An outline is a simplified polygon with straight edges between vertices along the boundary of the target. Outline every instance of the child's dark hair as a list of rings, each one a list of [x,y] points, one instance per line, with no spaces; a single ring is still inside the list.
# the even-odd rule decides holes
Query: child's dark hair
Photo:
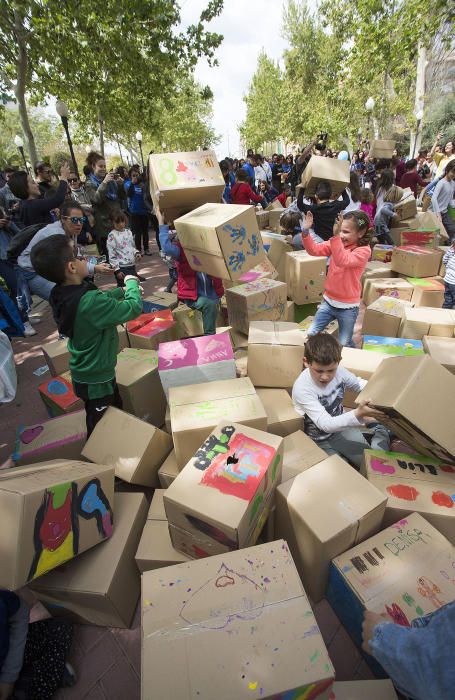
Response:
[[[374,199],[374,196],[372,191],[368,188],[361,188],[360,195],[360,199],[361,203],[367,204],[371,203]]]
[[[371,225],[369,217],[367,213],[361,210],[348,212],[343,215],[343,220],[353,220],[356,227],[359,232],[364,231],[363,236],[357,241],[357,246],[364,246],[370,244],[371,233],[372,229],[370,230]]]
[[[446,166],[444,172],[444,176],[453,171],[454,169],[455,171],[455,160],[451,160]]]
[[[394,185],[395,181],[395,176],[394,171],[390,168],[385,168],[382,172],[376,183],[375,190],[376,194],[381,188],[386,192]]]
[[[28,173],[24,171],[17,171],[12,173],[8,181],[9,187],[14,196],[22,200],[27,200],[29,195],[28,184]]]
[[[406,171],[410,171],[417,167],[417,160],[413,158],[413,159],[408,160],[405,165],[405,169]]]
[[[119,223],[122,222],[128,224],[128,217],[126,213],[122,211],[117,211],[111,216],[111,220],[113,224]]]
[[[359,202],[361,193],[360,183],[358,175],[355,171],[350,171],[350,182],[349,187],[351,198],[353,202]]]
[[[30,257],[33,268],[38,274],[49,281],[62,285],[65,280],[65,273],[67,264],[75,259],[74,249],[70,241],[66,236],[59,234],[55,234],[39,242],[32,248]]]
[[[332,194],[332,186],[328,181],[322,180],[317,183],[315,190],[315,195],[321,200],[327,200],[331,198]]]
[[[243,168],[239,168],[236,173],[236,180],[240,182],[248,182],[249,178],[248,172]]]
[[[338,341],[333,335],[321,332],[309,337],[305,344],[304,357],[309,364],[316,363],[323,366],[327,366],[341,361],[342,348]]]
[[[296,212],[292,211],[290,212],[286,212],[281,216],[279,221],[281,229],[287,234],[295,234],[295,228],[299,227],[301,215]]]

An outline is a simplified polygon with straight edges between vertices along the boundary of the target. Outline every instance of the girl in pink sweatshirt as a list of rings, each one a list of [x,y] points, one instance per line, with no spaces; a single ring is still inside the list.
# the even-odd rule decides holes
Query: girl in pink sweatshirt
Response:
[[[313,335],[323,330],[333,320],[337,320],[339,327],[339,341],[342,346],[352,346],[352,334],[359,310],[361,291],[361,277],[371,254],[369,239],[370,220],[365,212],[358,210],[339,215],[334,225],[332,238],[322,243],[316,243],[309,234],[312,226],[312,214],[308,213],[304,221],[302,240],[305,250],[312,256],[331,256],[324,291],[323,300],[318,309],[309,330],[309,335]]]

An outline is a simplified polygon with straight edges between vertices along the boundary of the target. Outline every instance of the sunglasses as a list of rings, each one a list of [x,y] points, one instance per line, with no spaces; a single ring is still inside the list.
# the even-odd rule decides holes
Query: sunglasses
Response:
[[[76,225],[77,223],[83,224],[87,222],[87,217],[85,216],[78,217],[76,216],[68,217],[70,216],[64,216],[61,218],[70,219],[71,223]]]

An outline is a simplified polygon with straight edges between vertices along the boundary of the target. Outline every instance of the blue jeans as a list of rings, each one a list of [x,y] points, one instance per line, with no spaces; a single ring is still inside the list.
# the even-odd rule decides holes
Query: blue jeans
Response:
[[[342,346],[347,346],[352,347],[352,337],[355,324],[359,311],[359,306],[343,309],[334,307],[324,300],[320,305],[308,332],[309,335],[313,335],[325,329],[330,322],[334,320],[338,320],[339,330],[339,341]]]
[[[46,301],[49,301],[50,294],[55,284],[55,283],[45,279],[32,270],[22,269],[23,276],[27,282],[30,293],[38,296]]]
[[[444,282],[445,286],[444,298],[444,302],[441,308],[450,309],[455,309],[455,284],[451,284],[447,282]]]
[[[390,449],[390,434],[386,427],[379,424],[375,424],[370,446],[359,428],[347,428],[344,430],[333,434],[329,437],[316,443],[322,449],[329,455],[337,454],[349,461],[357,470],[360,470],[363,458],[364,450],[369,449],[387,451]]]
[[[215,300],[201,295],[196,301],[188,300],[181,300],[190,308],[199,310],[202,314],[204,334],[206,335],[211,334],[215,334],[216,330],[216,322],[219,306],[219,299]]]

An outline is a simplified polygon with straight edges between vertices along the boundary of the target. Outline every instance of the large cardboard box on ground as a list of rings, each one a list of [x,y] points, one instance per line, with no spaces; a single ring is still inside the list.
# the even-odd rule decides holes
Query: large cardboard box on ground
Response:
[[[142,575],[142,699],[155,698],[189,700],[196,696],[203,700],[258,700],[305,697],[329,700],[334,675],[334,671],[308,600],[285,542],[278,541],[196,561]],[[172,672],[169,672],[169,658],[172,658]]]
[[[432,357],[437,362],[446,368],[453,374],[455,374],[455,338],[445,338],[430,336],[423,336],[423,347],[426,353]]]
[[[204,204],[204,205],[177,219],[175,225],[180,243],[185,251],[188,262],[194,270],[224,279],[237,280],[243,274],[255,266],[264,259],[265,255],[256,219],[254,207],[247,205]]]
[[[301,428],[303,419],[295,410],[290,395],[285,389],[273,388],[258,388],[257,391],[258,396],[265,409],[267,415],[268,425],[267,429],[270,433],[282,436],[286,436]]]
[[[326,590],[331,559],[379,530],[382,522],[387,499],[380,491],[370,484],[351,466],[337,455],[332,455],[278,487],[276,495],[275,535],[287,540],[306,591],[314,603],[323,598]]]
[[[277,233],[281,233],[281,228],[280,221],[282,216],[284,212],[284,208],[280,208],[269,211],[269,227],[273,232]]]
[[[135,558],[138,569],[142,572],[177,564],[190,560],[187,556],[176,550],[172,545],[169,532],[167,519],[165,514],[163,497],[166,489],[156,489],[147,515],[147,519],[139,543]]]
[[[455,432],[453,428],[452,406],[455,393],[455,376],[427,355],[415,357],[393,357],[382,362],[358,397],[358,401],[369,401],[387,415],[382,421],[394,434],[424,455],[431,456],[451,463],[455,463]]]
[[[362,349],[343,347],[340,365],[358,377],[368,380],[378,368],[385,358],[392,357],[391,355],[372,352]],[[344,406],[355,407],[355,393],[349,390],[345,394]]]
[[[71,381],[62,376],[57,376],[42,383],[38,388],[41,398],[50,416],[54,417],[83,409],[84,407],[83,401],[75,395]]]
[[[405,317],[402,323],[401,330],[401,336],[410,338],[421,339],[426,335],[451,338],[454,334],[455,320],[455,311],[448,309],[437,309],[430,307],[419,307],[405,310]]]
[[[264,320],[275,321],[284,321],[287,313],[287,288],[285,283],[266,278],[257,281],[233,287],[226,291],[226,297],[229,322],[232,327],[245,334],[249,333],[249,326],[252,321]]]
[[[417,214],[417,204],[416,199],[413,192],[409,188],[405,188],[404,192],[401,200],[394,205],[395,212],[399,221],[404,220],[415,217]]]
[[[281,437],[238,424],[223,420],[215,428],[203,444],[196,451],[194,456],[185,466],[164,494],[164,504],[171,537],[174,547],[188,556],[195,558],[221,553],[255,544],[271,508],[275,488],[280,483],[283,452],[283,441]]]
[[[129,483],[153,487],[159,486],[158,470],[172,449],[172,439],[168,434],[152,425],[114,407],[109,407],[101,420],[97,423],[81,454],[90,461],[114,467],[116,476]]]
[[[372,261],[380,261],[384,263],[390,263],[391,261],[392,252],[394,247],[393,245],[379,244],[375,244],[372,250]]]
[[[297,304],[319,303],[322,299],[326,276],[327,262],[325,257],[319,257],[311,256],[305,251],[297,251],[290,253],[286,253],[286,281],[288,289],[288,296]]]
[[[17,431],[16,440],[12,457],[16,465],[20,466],[55,459],[72,459],[79,460],[87,435],[85,410],[67,414],[26,427],[20,426]]]
[[[179,469],[176,458],[174,449],[172,450],[158,471],[158,475],[160,486],[164,489],[168,488],[173,481],[179,473]]]
[[[407,301],[411,301],[414,288],[407,280],[400,278],[370,278],[365,281],[362,298],[367,307],[382,296],[388,296],[396,299],[398,298]]]
[[[70,354],[67,345],[68,339],[61,340],[52,341],[41,346],[41,349],[52,376],[57,376],[69,370],[69,364]]]
[[[437,229],[400,229],[396,230],[392,229],[391,232],[392,238],[396,240],[396,245],[401,246],[413,245],[415,246],[433,249],[437,248],[439,240],[439,230]]]
[[[396,337],[398,336],[404,313],[405,307],[411,307],[412,302],[388,296],[381,296],[370,304],[366,309],[363,317],[362,332],[363,335],[380,335],[390,337]]]
[[[383,524],[386,527],[408,516],[413,512],[418,512],[455,546],[455,510],[453,497],[455,490],[455,467],[443,463],[442,461],[420,455],[410,455],[399,453],[370,450],[365,450],[363,472],[367,479],[388,498]]]
[[[344,161],[331,159],[320,156],[312,155],[302,175],[301,185],[305,188],[305,196],[314,196],[317,184],[322,180],[328,181],[332,188],[332,198],[337,198],[346,187],[349,186],[350,178],[349,161]]]
[[[312,315],[308,316],[298,324],[299,331],[301,332],[305,343],[308,338],[308,332],[315,317]],[[323,332],[330,334],[337,338],[339,329],[338,326],[338,322],[335,320],[329,323],[326,327]]]
[[[297,323],[258,321],[250,323],[248,342],[248,375],[255,386],[286,388],[291,388],[303,368],[304,345],[305,339]]]
[[[340,620],[359,648],[362,642],[362,623],[365,610],[388,615],[398,624],[408,626],[416,618],[433,612],[455,598],[455,588],[452,581],[455,564],[455,549],[421,514],[413,513],[408,517],[386,529],[334,559],[331,565],[327,598]],[[369,656],[365,656],[376,675],[386,675],[380,665]]]
[[[176,294],[165,292],[154,292],[153,294],[143,298],[143,313],[152,313],[166,309],[170,309],[172,310],[176,308],[178,304],[178,299]]]
[[[177,337],[181,339],[197,336],[201,336],[204,335],[202,314],[199,310],[191,308],[184,304],[180,304],[172,313],[176,326]]]
[[[166,408],[166,400],[158,372],[158,356],[157,351],[132,348],[127,348],[118,354],[116,370],[116,379],[123,404],[123,409],[139,418],[149,421],[158,426],[163,426]]]
[[[224,281],[224,285],[225,289],[236,285],[236,283],[243,283],[252,282],[264,278],[277,279],[279,274],[266,255],[261,262],[257,264],[257,265],[241,275],[236,282],[228,281]]]
[[[259,230],[263,229],[269,225],[269,211],[265,210],[261,208],[260,210],[256,209],[255,212],[257,222]]]
[[[113,515],[114,471],[111,467],[61,459],[17,468],[0,471],[0,510],[3,519],[0,534],[1,565],[0,570],[0,587],[14,590],[94,546],[113,534]]]
[[[158,352],[158,366],[160,378],[164,391],[167,397],[171,387],[183,386],[217,380],[232,379],[236,377],[234,355],[228,331],[226,333],[191,338],[160,344]]]
[[[333,683],[331,700],[398,700],[392,681],[388,679],[380,680],[341,681]]]
[[[363,340],[362,349],[390,355],[411,356],[420,355],[424,354],[423,346],[421,341],[413,339],[389,337],[383,336],[364,335]]]
[[[261,430],[267,430],[267,416],[263,406],[250,379],[245,377],[237,379],[216,381],[197,385],[191,385],[170,389],[169,400],[171,415],[172,434],[177,462],[181,469],[185,465],[219,422],[224,419],[237,422]]]
[[[448,236],[445,228],[440,219],[430,210],[425,212],[419,212],[414,217],[404,220],[393,219],[391,223],[391,228],[390,232],[392,237],[397,245],[403,244],[406,239],[407,232],[412,231],[431,231],[437,233],[439,242],[448,240]],[[435,242],[435,246],[439,245]]]
[[[127,329],[130,342],[132,348],[149,349],[157,350],[160,343],[177,339],[177,331],[171,309],[165,309],[148,314],[142,314],[134,320],[127,323]]]
[[[369,155],[371,158],[386,159],[391,159],[395,148],[395,140],[387,139],[375,139],[371,141]]]
[[[391,266],[394,271],[412,277],[430,277],[438,275],[440,264],[442,257],[442,252],[437,249],[431,249],[410,245],[397,247],[393,250],[392,257]]]
[[[432,278],[412,278],[410,277],[406,280],[411,283],[414,288],[412,298],[413,305],[417,307],[428,307],[441,308],[444,300],[444,284]]]
[[[215,152],[211,150],[184,152],[153,154],[149,155],[150,193],[154,205],[158,206],[169,221],[183,213],[191,210],[207,202],[220,202],[225,185]]]
[[[266,231],[260,231],[265,251],[272,264],[277,271],[279,280],[285,282],[286,280],[286,253],[293,251],[292,247],[286,241],[283,235]]]
[[[115,526],[114,532],[109,541],[71,561],[37,580],[33,585],[34,592],[53,614],[68,615],[75,621],[93,625],[126,628],[131,624],[140,594],[140,575],[134,558],[147,515],[147,501],[142,493],[115,493],[114,498]]]
[[[288,481],[307,469],[327,458],[327,454],[309,437],[302,431],[302,430],[298,430],[284,438],[284,449],[282,475],[282,483]]]

